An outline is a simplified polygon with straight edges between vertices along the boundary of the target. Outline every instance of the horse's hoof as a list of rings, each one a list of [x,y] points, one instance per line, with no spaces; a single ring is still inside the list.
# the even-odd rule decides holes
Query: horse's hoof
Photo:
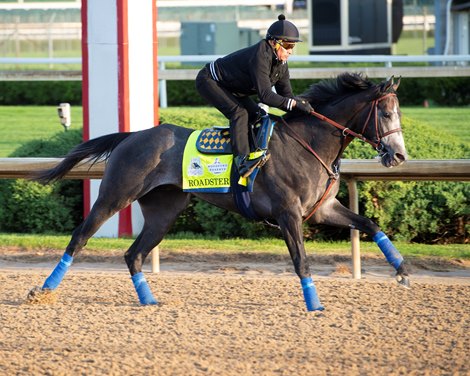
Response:
[[[52,304],[56,303],[57,299],[57,295],[56,292],[48,289],[44,289],[38,286],[35,286],[34,288],[30,290],[27,296],[27,302],[30,304]]]
[[[141,306],[152,306],[159,305],[159,302],[152,296],[146,296],[148,297],[143,297],[140,299],[139,300]]]
[[[403,275],[399,274],[397,274],[396,277],[398,284],[403,287],[409,289],[411,288],[410,284],[410,280],[408,276]]]

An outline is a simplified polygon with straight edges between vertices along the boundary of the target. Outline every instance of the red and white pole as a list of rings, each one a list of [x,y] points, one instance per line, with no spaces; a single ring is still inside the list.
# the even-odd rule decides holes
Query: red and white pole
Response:
[[[82,85],[84,134],[84,141],[110,133],[136,131],[149,128],[158,124],[158,93],[157,32],[156,28],[157,18],[156,0],[82,0]],[[139,232],[142,225],[142,218],[138,204],[133,204],[108,220],[94,236],[113,237],[131,235]],[[84,185],[84,213],[86,217],[97,197],[100,180],[85,180]]]

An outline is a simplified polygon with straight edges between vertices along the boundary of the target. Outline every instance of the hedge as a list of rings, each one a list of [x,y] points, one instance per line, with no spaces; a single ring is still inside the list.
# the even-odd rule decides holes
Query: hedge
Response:
[[[81,105],[82,99],[82,90],[80,81],[0,81],[0,105],[56,105],[63,102],[67,102],[73,105]]]
[[[454,182],[370,182],[360,183],[360,212],[373,219],[389,234],[396,239],[420,242],[465,242],[469,240],[470,194],[470,184]],[[64,180],[49,186],[42,186],[33,182],[18,180],[1,180],[0,185],[0,199],[3,203],[0,209],[0,231],[34,233],[70,233],[82,220],[82,185],[80,181]],[[238,215],[215,207],[195,198],[173,227],[172,232],[190,232],[212,237],[241,237],[280,236],[279,231],[263,224],[250,222]],[[409,155],[411,159],[426,159],[467,158],[470,153],[469,147],[450,135],[428,127],[405,117],[402,122]],[[16,150],[11,157],[57,157],[63,155],[81,140],[81,133],[78,129],[59,133],[49,140],[35,140]],[[226,119],[214,109],[188,108],[184,109],[162,109],[161,121],[188,126],[197,124],[198,128],[226,124]],[[304,229],[305,236],[326,239],[347,239],[350,231],[320,226],[311,226]],[[367,145],[355,140],[345,152],[344,158],[372,158],[376,153]],[[338,198],[346,204],[348,200],[346,187],[342,185]]]
[[[452,77],[446,78],[439,77],[435,78],[409,78],[403,79],[400,88],[400,102],[402,106],[409,106],[422,105],[425,100],[432,104],[440,106],[462,106],[470,104],[470,77]],[[50,81],[17,82],[11,81],[0,81],[0,105],[55,105],[61,102],[68,102],[74,105],[81,105],[81,82]],[[169,106],[202,106],[206,104],[197,92],[193,81],[167,81],[167,94]],[[299,94],[318,80],[292,80],[293,92]]]
[[[0,200],[3,204],[0,208],[0,231],[9,232],[32,233],[68,233],[83,220],[82,210],[83,206],[82,182],[77,180],[62,180],[45,187],[35,182],[23,180],[0,180]],[[64,155],[75,145],[81,142],[82,135],[80,130],[71,130],[67,132],[61,132],[48,140],[36,140],[28,143],[17,149],[10,157],[59,157]]]
[[[430,243],[435,242],[465,242],[469,241],[470,225],[470,184],[459,182],[377,182],[369,181],[360,184],[360,212],[374,220],[396,239],[410,241]],[[430,128],[405,117],[402,121],[408,154],[411,159],[466,159],[470,154],[470,148],[456,137],[450,135],[442,131]],[[345,158],[355,158],[372,157],[375,153],[367,148],[360,148],[359,143],[354,143],[345,151]]]

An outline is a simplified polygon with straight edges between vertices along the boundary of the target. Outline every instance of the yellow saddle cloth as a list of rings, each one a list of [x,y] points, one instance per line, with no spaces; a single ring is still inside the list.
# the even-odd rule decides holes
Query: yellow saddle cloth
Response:
[[[221,193],[225,193],[230,192],[230,177],[233,160],[232,154],[204,154],[199,151],[196,145],[196,141],[199,137],[202,131],[194,131],[190,136],[186,144],[183,156],[182,170],[183,184],[183,191],[188,192]]]

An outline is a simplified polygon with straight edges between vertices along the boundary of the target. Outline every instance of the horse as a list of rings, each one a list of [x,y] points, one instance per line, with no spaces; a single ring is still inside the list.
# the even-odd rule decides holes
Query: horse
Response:
[[[315,110],[310,115],[291,112],[281,117],[270,115],[275,125],[269,145],[270,157],[259,172],[250,195],[252,206],[258,217],[278,225],[289,251],[295,271],[300,280],[307,311],[323,311],[310,270],[304,246],[302,223],[329,225],[359,230],[372,237],[396,272],[396,279],[401,286],[410,287],[409,274],[403,258],[385,233],[371,220],[353,212],[341,204],[336,197],[339,189],[340,159],[344,150],[353,139],[357,138],[368,143],[375,148],[384,167],[398,166],[406,161],[407,155],[401,125],[401,115],[397,93],[400,81],[392,77],[379,83],[372,82],[364,74],[347,72],[312,85],[299,97],[309,101]],[[39,290],[45,293],[58,287],[76,256],[105,221],[117,212],[136,201],[140,204],[144,220],[143,228],[124,256],[140,305],[158,304],[142,271],[142,266],[149,252],[160,243],[176,219],[188,205],[192,196],[229,211],[240,212],[231,193],[189,193],[182,190],[182,157],[186,142],[194,130],[172,124],[161,124],[156,127],[142,131],[110,134],[81,143],[71,150],[60,163],[51,169],[40,171],[33,179],[45,184],[62,178],[75,166],[85,160],[107,162],[97,198],[89,214],[74,231],[61,259]]]

